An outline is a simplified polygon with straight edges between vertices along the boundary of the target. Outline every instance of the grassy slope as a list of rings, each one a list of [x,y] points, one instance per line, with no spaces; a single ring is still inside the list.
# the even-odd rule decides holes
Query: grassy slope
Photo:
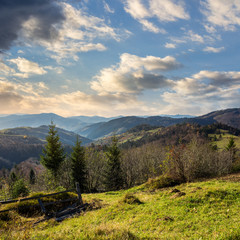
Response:
[[[240,138],[239,136],[235,136],[231,134],[228,133],[228,131],[222,130],[221,131],[222,135],[221,133],[222,138],[220,139],[219,140],[220,134],[213,134],[209,134],[209,137],[213,138],[214,136],[215,135],[218,140],[213,143],[217,144],[218,148],[223,149],[227,146],[229,141],[231,137],[233,137],[236,145],[236,147],[240,149]]]
[[[54,220],[38,224],[34,229],[31,224],[37,220],[31,219],[22,219],[26,222],[20,227],[19,220],[15,222],[18,226],[10,226],[9,231],[5,230],[1,232],[2,236],[1,239],[103,239],[240,239],[240,231],[239,229],[240,217],[239,213],[240,209],[240,174],[233,175],[227,179],[210,180],[208,181],[185,184],[175,187],[187,195],[174,198],[175,193],[171,193],[172,188],[168,188],[155,191],[150,191],[143,186],[137,187],[124,191],[84,195],[84,200],[89,202],[95,199],[101,200],[102,208],[97,210],[89,211],[75,218],[66,220],[61,223],[56,223]],[[127,204],[122,201],[125,195],[131,192],[143,202],[142,204]]]

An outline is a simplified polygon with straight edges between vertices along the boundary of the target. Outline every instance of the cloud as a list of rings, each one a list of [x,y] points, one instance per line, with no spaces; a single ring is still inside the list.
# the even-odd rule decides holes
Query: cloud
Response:
[[[240,72],[232,71],[226,72],[212,71],[208,71],[204,70],[192,76],[196,79],[199,80],[208,80],[209,83],[215,86],[226,87],[233,87],[239,88],[240,80]]]
[[[78,59],[77,55],[79,52],[98,51],[103,51],[107,49],[107,47],[99,41],[104,41],[108,39],[112,39],[116,41],[120,41],[123,39],[128,37],[131,33],[125,30],[116,29],[111,27],[105,23],[104,19],[93,16],[86,13],[81,9],[77,9],[67,3],[60,3],[65,19],[62,24],[58,29],[58,38],[51,42],[36,38],[34,39],[35,43],[40,45],[46,48],[50,52],[50,56],[58,61],[65,58],[72,58],[76,61]],[[25,39],[31,39],[32,34],[31,31],[32,26],[34,26],[34,21],[29,21],[31,22],[26,22],[22,34]]]
[[[176,48],[176,44],[170,43],[166,43],[165,46],[165,48],[172,48],[172,49]]]
[[[190,30],[189,32],[188,30],[187,37],[186,38],[194,42],[204,43],[204,38],[198,34],[197,34]]]
[[[206,1],[201,1],[202,8],[202,12],[205,16],[207,21],[214,26],[224,27],[223,28],[228,31],[232,31],[236,30],[236,26],[240,26],[240,1],[236,0],[204,0]]]
[[[172,87],[163,93],[161,96],[166,105],[163,111],[169,112],[188,113],[199,115],[204,113],[223,108],[236,107],[239,105],[238,100],[240,96],[240,72],[229,72],[207,71],[203,70],[193,76],[184,78],[177,81],[172,82]]]
[[[0,61],[0,73],[2,73],[6,75],[7,75],[11,73],[15,73],[15,70],[11,68],[4,63]]]
[[[36,37],[40,39],[49,40],[53,40],[57,38],[58,32],[56,28],[56,24],[61,24],[64,19],[61,7],[54,1],[50,0],[33,0],[29,1],[25,0],[13,0],[9,1],[0,1],[0,22],[8,24],[1,24],[0,31],[0,49],[5,50],[9,49],[13,45],[14,41],[19,40],[19,33],[22,28],[24,23],[29,20],[34,18],[35,22],[35,26],[32,30],[32,34]]]
[[[109,5],[104,1],[103,2],[105,11],[109,13],[113,13],[111,14],[115,13],[114,9],[111,9]]]
[[[175,58],[168,56],[164,58],[157,57],[153,56],[141,57],[125,53],[120,56],[120,63],[116,65],[109,68],[105,68],[101,70],[99,75],[95,76],[95,80],[90,83],[92,89],[96,91],[101,95],[108,93],[117,93],[138,94],[147,89],[157,89],[167,87],[169,84],[169,80],[164,76],[160,72],[168,71],[176,69],[182,66],[177,62]]]
[[[19,57],[15,59],[12,59],[8,60],[8,61],[17,65],[18,69],[21,73],[20,74],[18,73],[14,75],[19,76],[20,76],[24,77],[24,73],[26,75],[25,77],[29,75],[27,74],[33,74],[42,75],[47,73],[44,69],[44,68],[39,66],[37,63],[33,62],[30,61],[24,58]],[[22,74],[23,72],[23,76]]]
[[[207,46],[209,47],[204,48],[203,51],[207,52],[218,53],[224,50],[226,48],[222,47],[217,48],[211,47]]]
[[[188,20],[190,17],[188,13],[186,12],[184,4],[182,1],[170,0],[149,0],[145,1],[139,0],[124,0],[124,8],[126,12],[130,14],[133,18],[140,22],[143,26],[143,29],[146,30],[156,33],[165,33],[166,31],[160,28],[159,28],[149,21],[147,19],[153,18],[157,18],[159,22],[171,22],[176,21],[180,19]]]

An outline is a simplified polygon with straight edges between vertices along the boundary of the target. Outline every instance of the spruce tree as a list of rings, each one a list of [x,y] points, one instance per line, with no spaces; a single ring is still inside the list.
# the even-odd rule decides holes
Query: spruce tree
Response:
[[[123,179],[123,173],[122,173],[120,160],[121,156],[121,152],[118,146],[118,142],[116,137],[114,136],[112,140],[112,144],[108,147],[108,149],[106,153],[107,160],[106,164],[106,168],[104,174],[105,181],[104,182],[107,191],[108,190],[118,190],[122,188],[124,184]]]
[[[76,142],[76,143],[71,154],[71,174],[73,183],[78,182],[79,184],[79,186],[82,192],[86,192],[87,190],[87,185],[86,166],[85,155],[85,151],[84,147],[81,146],[81,140],[80,142],[78,136]]]
[[[227,147],[226,145],[226,150],[229,152],[231,160],[233,161],[235,160],[235,156],[237,151],[236,145],[233,137],[232,136],[229,140]]]
[[[51,124],[49,126],[49,130],[48,134],[46,138],[47,144],[46,144],[44,149],[43,150],[43,154],[45,154],[41,156],[41,162],[43,166],[47,168],[55,179],[56,180],[58,175],[58,171],[62,162],[64,161],[65,157],[64,150],[60,141],[60,139],[57,133],[57,131],[55,126],[52,121]]]
[[[29,183],[32,185],[34,185],[36,180],[36,176],[34,171],[32,168],[29,173]]]

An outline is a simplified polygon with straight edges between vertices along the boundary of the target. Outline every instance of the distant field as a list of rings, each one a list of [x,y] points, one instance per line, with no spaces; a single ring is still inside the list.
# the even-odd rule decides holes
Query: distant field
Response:
[[[213,142],[216,144],[217,144],[218,148],[222,149],[226,149],[225,148],[227,145],[231,137],[233,137],[236,145],[236,147],[240,149],[240,137],[229,134],[228,131],[222,130],[221,129],[221,134],[209,134],[209,137],[213,139],[214,139],[214,135],[215,135],[217,139],[218,140]]]
[[[84,194],[83,199],[88,202],[94,201],[98,203],[101,208],[89,211],[77,217],[58,223],[53,220],[39,224],[34,227],[32,225],[38,218],[17,218],[5,226],[0,220],[0,239],[79,239],[159,239],[211,239],[215,240],[240,239],[240,217],[239,213],[240,207],[240,174],[235,174],[224,178],[192,183],[183,184],[174,188],[166,188],[161,190],[151,191],[144,185],[124,191],[103,193],[99,194]],[[143,203],[123,203],[127,193],[131,193]],[[177,188],[182,194],[176,193]]]

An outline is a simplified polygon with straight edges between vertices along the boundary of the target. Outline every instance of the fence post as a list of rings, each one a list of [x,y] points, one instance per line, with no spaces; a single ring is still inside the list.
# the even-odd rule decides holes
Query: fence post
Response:
[[[83,202],[81,194],[81,191],[79,185],[78,181],[77,183],[76,181],[76,189],[78,196],[78,197],[79,202],[82,206]]]
[[[46,214],[46,210],[40,198],[38,198],[38,201],[40,205],[41,209],[44,214]]]

